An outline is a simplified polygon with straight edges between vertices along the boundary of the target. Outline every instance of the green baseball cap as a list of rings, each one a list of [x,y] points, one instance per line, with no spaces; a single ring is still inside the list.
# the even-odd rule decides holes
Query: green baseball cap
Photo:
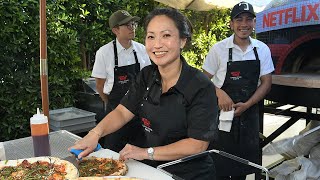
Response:
[[[109,21],[109,27],[111,28],[115,28],[113,27],[121,25],[126,24],[131,21],[139,21],[140,19],[139,17],[135,16],[131,16],[127,11],[123,10],[119,10],[117,11],[110,16]]]

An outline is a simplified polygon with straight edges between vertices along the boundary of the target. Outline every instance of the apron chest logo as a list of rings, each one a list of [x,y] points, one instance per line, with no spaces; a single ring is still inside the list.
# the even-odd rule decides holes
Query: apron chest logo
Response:
[[[230,79],[233,80],[238,80],[242,78],[240,71],[232,71],[234,72],[230,72]]]
[[[118,76],[118,79],[120,84],[124,84],[128,82],[129,80],[127,75],[121,75],[123,76]]]
[[[124,76],[120,76],[118,77],[119,81],[122,81],[127,80],[127,75],[122,75]]]
[[[142,125],[145,129],[147,132],[151,132],[152,131],[151,127],[151,123],[148,119],[144,118],[141,118],[141,120],[143,124]]]

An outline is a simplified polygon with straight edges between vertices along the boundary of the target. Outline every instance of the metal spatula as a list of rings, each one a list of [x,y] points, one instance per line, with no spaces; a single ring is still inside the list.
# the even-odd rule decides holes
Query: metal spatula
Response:
[[[67,161],[68,161],[73,164],[77,169],[79,165],[79,161],[80,162],[82,158],[79,159],[78,156],[83,150],[79,149],[71,149],[70,152],[72,155],[68,156],[65,158],[63,159]],[[102,148],[100,144],[98,143],[95,149],[94,148],[94,152],[100,150]]]
[[[78,161],[74,155],[69,155],[71,156],[68,156],[62,160],[65,160],[71,163],[77,168],[78,168],[79,164],[79,159]]]

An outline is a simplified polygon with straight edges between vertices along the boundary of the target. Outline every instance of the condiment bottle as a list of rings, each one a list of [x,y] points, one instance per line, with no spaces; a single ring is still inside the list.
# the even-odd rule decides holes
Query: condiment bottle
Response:
[[[50,156],[51,154],[50,146],[49,141],[49,133],[48,118],[44,114],[40,114],[39,108],[37,108],[37,114],[34,114],[30,119],[31,134],[33,141],[34,155],[35,157],[44,156]]]

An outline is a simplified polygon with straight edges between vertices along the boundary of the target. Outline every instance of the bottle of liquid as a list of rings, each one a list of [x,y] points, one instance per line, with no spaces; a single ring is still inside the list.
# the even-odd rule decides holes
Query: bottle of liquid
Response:
[[[39,108],[37,108],[37,114],[34,114],[33,117],[30,118],[31,134],[33,141],[34,155],[35,157],[44,156],[50,156],[51,154],[50,146],[49,141],[49,133],[48,118],[44,114],[40,114]]]

